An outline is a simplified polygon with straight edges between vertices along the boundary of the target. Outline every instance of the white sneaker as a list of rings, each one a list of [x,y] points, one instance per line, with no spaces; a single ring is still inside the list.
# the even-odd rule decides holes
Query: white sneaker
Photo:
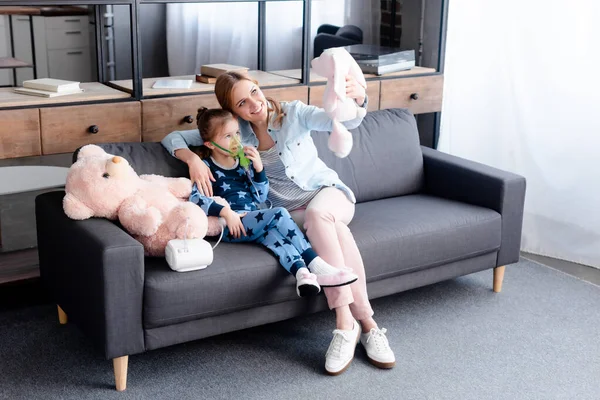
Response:
[[[296,276],[297,281],[296,290],[299,297],[313,296],[318,294],[321,290],[320,286],[317,280],[317,276],[309,271],[307,268],[301,268],[296,272]]]
[[[332,332],[334,336],[327,351],[325,367],[326,371],[329,375],[338,375],[344,372],[349,366],[354,357],[355,349],[360,339],[360,327],[358,323],[354,321],[352,330],[344,330],[336,329]]]
[[[377,367],[387,369],[395,367],[395,356],[389,345],[388,338],[384,335],[387,331],[386,329],[373,328],[367,333],[361,334],[360,340],[366,350],[367,356],[370,362]]]

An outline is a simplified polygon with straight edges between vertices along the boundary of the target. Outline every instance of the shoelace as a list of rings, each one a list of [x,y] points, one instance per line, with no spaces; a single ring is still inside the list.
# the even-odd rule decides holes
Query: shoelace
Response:
[[[386,328],[378,329],[380,328],[372,328],[369,333],[369,335],[366,342],[369,343],[369,342],[373,337],[373,339],[378,350],[379,349],[383,346],[385,347],[389,347],[389,344],[387,338],[384,333],[388,332]]]
[[[350,332],[337,329],[333,330],[334,338],[328,351],[326,355],[332,354],[332,352],[335,357],[339,357],[341,350],[342,345],[344,341],[347,342],[351,342],[351,340],[348,336]]]

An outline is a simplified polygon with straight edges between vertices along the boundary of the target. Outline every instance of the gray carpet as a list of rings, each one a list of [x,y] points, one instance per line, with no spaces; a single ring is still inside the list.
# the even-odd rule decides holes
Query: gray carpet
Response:
[[[102,359],[73,325],[59,326],[54,306],[42,306],[0,313],[0,399],[343,399],[600,399],[600,288],[546,267],[525,260],[507,268],[502,295],[491,292],[492,272],[487,271],[373,301],[377,321],[385,327],[398,359],[396,369],[381,371],[368,364],[361,346],[351,367],[340,377],[325,377],[322,367],[333,324],[332,314],[326,312],[129,357],[128,391],[121,393],[114,391],[113,363]]]

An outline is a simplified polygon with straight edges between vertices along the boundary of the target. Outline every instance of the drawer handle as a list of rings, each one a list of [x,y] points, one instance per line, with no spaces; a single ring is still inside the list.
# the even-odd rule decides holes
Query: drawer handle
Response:
[[[29,22],[29,18],[27,17],[23,18],[22,16],[21,18],[17,18],[17,21]]]
[[[410,99],[413,100],[418,100],[419,98],[419,97],[418,93],[413,93],[410,95]]]
[[[78,19],[66,19],[63,21],[68,22],[79,22],[82,20]]]
[[[97,125],[93,125],[88,128],[88,132],[92,134],[97,134],[99,131],[99,127]]]
[[[194,122],[194,118],[190,115],[188,115],[183,118],[183,120],[184,122],[190,124]]]
[[[79,31],[66,31],[65,34],[68,35],[79,35],[83,32]]]
[[[70,51],[72,52],[67,52],[67,55],[81,55],[82,53],[82,51]]]

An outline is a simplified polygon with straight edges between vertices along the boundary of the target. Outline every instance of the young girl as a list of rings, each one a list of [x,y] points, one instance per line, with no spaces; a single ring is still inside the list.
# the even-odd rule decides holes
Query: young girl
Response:
[[[260,209],[259,205],[267,200],[269,185],[258,151],[252,147],[244,147],[243,151],[250,162],[249,166],[235,156],[241,146],[239,139],[239,124],[230,112],[220,109],[201,108],[198,112],[197,119],[199,131],[204,144],[199,151],[206,164],[217,179],[212,185],[214,195],[223,197],[231,207],[224,207],[200,193],[196,185],[194,185],[190,200],[201,207],[210,216],[222,216],[227,224],[222,240],[229,242],[258,242],[270,249],[279,259],[281,265],[297,279],[296,289],[299,296],[315,295],[320,292],[320,287],[333,287],[346,285],[356,281],[358,277],[347,268],[339,269],[328,264],[316,254],[285,208]]]

